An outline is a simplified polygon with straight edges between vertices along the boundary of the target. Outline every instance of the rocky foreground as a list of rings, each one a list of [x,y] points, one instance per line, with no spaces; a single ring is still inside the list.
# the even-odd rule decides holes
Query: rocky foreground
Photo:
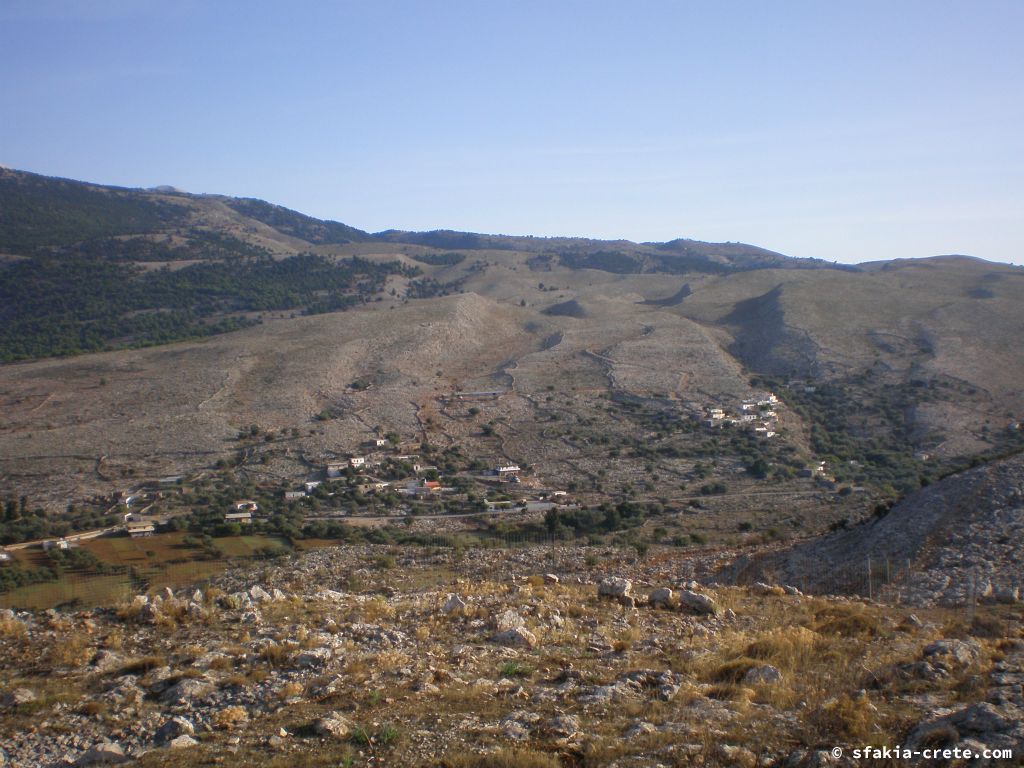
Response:
[[[583,562],[541,549],[469,552],[352,547],[319,551],[252,570],[231,572],[211,584],[86,612],[0,613],[0,766],[25,767],[118,764],[145,766],[583,766],[797,766],[858,765],[850,750],[865,746],[1012,750],[1012,759],[930,760],[929,765],[1020,765],[1024,759],[1024,619],[1020,604],[981,605],[974,614],[942,607],[908,609],[846,599],[809,597],[788,586],[710,587],[694,581],[685,561],[629,562],[594,552]]]

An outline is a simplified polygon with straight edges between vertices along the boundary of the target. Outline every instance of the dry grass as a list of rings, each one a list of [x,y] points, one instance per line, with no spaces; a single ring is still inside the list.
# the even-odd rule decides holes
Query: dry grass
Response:
[[[299,697],[304,693],[305,687],[302,683],[293,681],[285,684],[277,690],[277,697],[282,700],[287,700]]]
[[[111,676],[134,675],[138,675],[143,674],[148,671],[167,665],[167,658],[162,654],[153,654],[146,656],[132,659],[127,661],[116,670]]]
[[[215,728],[229,731],[234,730],[246,724],[250,718],[247,711],[243,706],[229,706],[214,713],[211,720]]]
[[[25,637],[27,629],[24,623],[16,619],[4,619],[0,621],[0,638],[11,639],[20,639]]]
[[[54,641],[48,650],[46,657],[47,663],[55,667],[74,667],[87,663],[93,652],[88,638],[82,635],[72,633]]]
[[[561,768],[562,764],[556,756],[549,753],[523,748],[501,748],[496,751],[484,754],[478,754],[463,752],[448,755],[439,763],[439,768]]]

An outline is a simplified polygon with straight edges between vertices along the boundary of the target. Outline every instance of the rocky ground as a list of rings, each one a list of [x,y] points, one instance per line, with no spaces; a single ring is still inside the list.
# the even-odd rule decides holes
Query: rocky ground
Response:
[[[981,602],[1018,602],[1024,589],[1024,551],[1020,545],[1024,537],[1024,456],[1019,455],[951,476],[906,497],[886,514],[850,528],[792,546],[737,559],[725,567],[719,576],[726,581],[761,579],[772,576],[801,586],[816,593],[853,591],[869,595],[868,574],[870,569],[876,597],[881,589],[886,598],[915,605],[940,603],[953,606]]]
[[[473,551],[347,547],[324,550],[226,574],[213,583],[87,612],[0,613],[0,767],[33,767],[130,763],[140,766],[592,766],[802,766],[855,765],[849,750],[863,745],[1010,749],[1014,758],[970,765],[1019,765],[1024,754],[1024,615],[1019,604],[980,606],[975,614],[943,607],[903,608],[860,600],[808,597],[787,586],[711,587],[692,578],[713,570],[715,562],[692,563],[683,554],[635,560],[600,550]],[[831,757],[833,747],[846,749],[847,757]]]

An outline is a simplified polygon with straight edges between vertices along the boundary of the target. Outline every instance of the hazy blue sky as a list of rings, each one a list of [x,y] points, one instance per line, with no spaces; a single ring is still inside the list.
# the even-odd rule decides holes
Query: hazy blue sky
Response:
[[[662,240],[678,237],[751,242],[792,255],[851,261],[960,252],[1000,261],[1024,262],[1024,1],[916,2],[642,2],[445,2],[150,2],[122,0],[0,0],[0,163],[35,172],[130,186],[175,185],[190,191],[258,197],[368,230],[449,228],[485,232]]]

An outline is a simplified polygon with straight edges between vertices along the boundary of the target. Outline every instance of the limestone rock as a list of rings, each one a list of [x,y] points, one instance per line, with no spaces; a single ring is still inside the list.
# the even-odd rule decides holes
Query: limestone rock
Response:
[[[782,675],[779,669],[771,665],[762,665],[753,667],[746,672],[743,678],[743,683],[747,685],[764,684],[774,684],[782,681]]]
[[[630,596],[632,589],[632,582],[628,579],[617,577],[610,577],[601,581],[598,586],[598,596],[601,597],[621,598]]]
[[[449,594],[444,605],[441,608],[442,613],[449,615],[453,613],[464,613],[467,605],[457,594]]]
[[[718,604],[708,596],[687,590],[682,590],[679,596],[680,606],[688,608],[698,613],[713,615],[717,614],[719,610]]]
[[[184,717],[176,716],[162,725],[156,732],[154,736],[154,741],[158,744],[162,744],[172,742],[182,736],[192,736],[196,732],[192,721]]]
[[[353,732],[355,727],[352,722],[339,712],[332,712],[316,720],[313,726],[314,731],[320,736],[326,738],[332,738],[341,741],[348,739]]]
[[[498,615],[495,619],[495,628],[498,633],[504,633],[525,626],[525,621],[523,617],[514,610],[509,609]]]
[[[186,678],[173,685],[160,696],[160,701],[165,704],[172,705],[183,703],[205,696],[211,692],[212,687],[208,682],[198,679]]]
[[[325,667],[331,660],[333,655],[331,650],[327,648],[315,648],[299,653],[295,660],[296,666],[309,669]]]
[[[934,662],[944,660],[948,660],[962,667],[968,666],[979,658],[980,646],[974,641],[968,641],[953,639],[940,639],[929,644],[923,649],[922,654],[925,659]]]
[[[105,742],[92,747],[74,762],[74,766],[113,765],[127,763],[131,759],[125,753],[123,748],[119,743]]]
[[[2,701],[3,707],[11,709],[36,701],[38,697],[36,693],[30,689],[22,687],[23,688],[16,688],[5,696]]]
[[[249,591],[249,595],[253,601],[262,603],[263,602],[269,602],[273,600],[272,595],[258,585],[254,585]]]
[[[522,647],[533,648],[537,642],[535,635],[522,626],[520,626],[496,634],[492,636],[491,641],[501,645],[512,647]]]
[[[650,605],[655,607],[664,606],[668,606],[672,603],[673,597],[673,591],[669,588],[660,588],[651,592],[648,599]]]
[[[651,722],[641,721],[632,725],[625,731],[624,736],[627,739],[633,739],[648,734],[656,732],[656,728]]]

